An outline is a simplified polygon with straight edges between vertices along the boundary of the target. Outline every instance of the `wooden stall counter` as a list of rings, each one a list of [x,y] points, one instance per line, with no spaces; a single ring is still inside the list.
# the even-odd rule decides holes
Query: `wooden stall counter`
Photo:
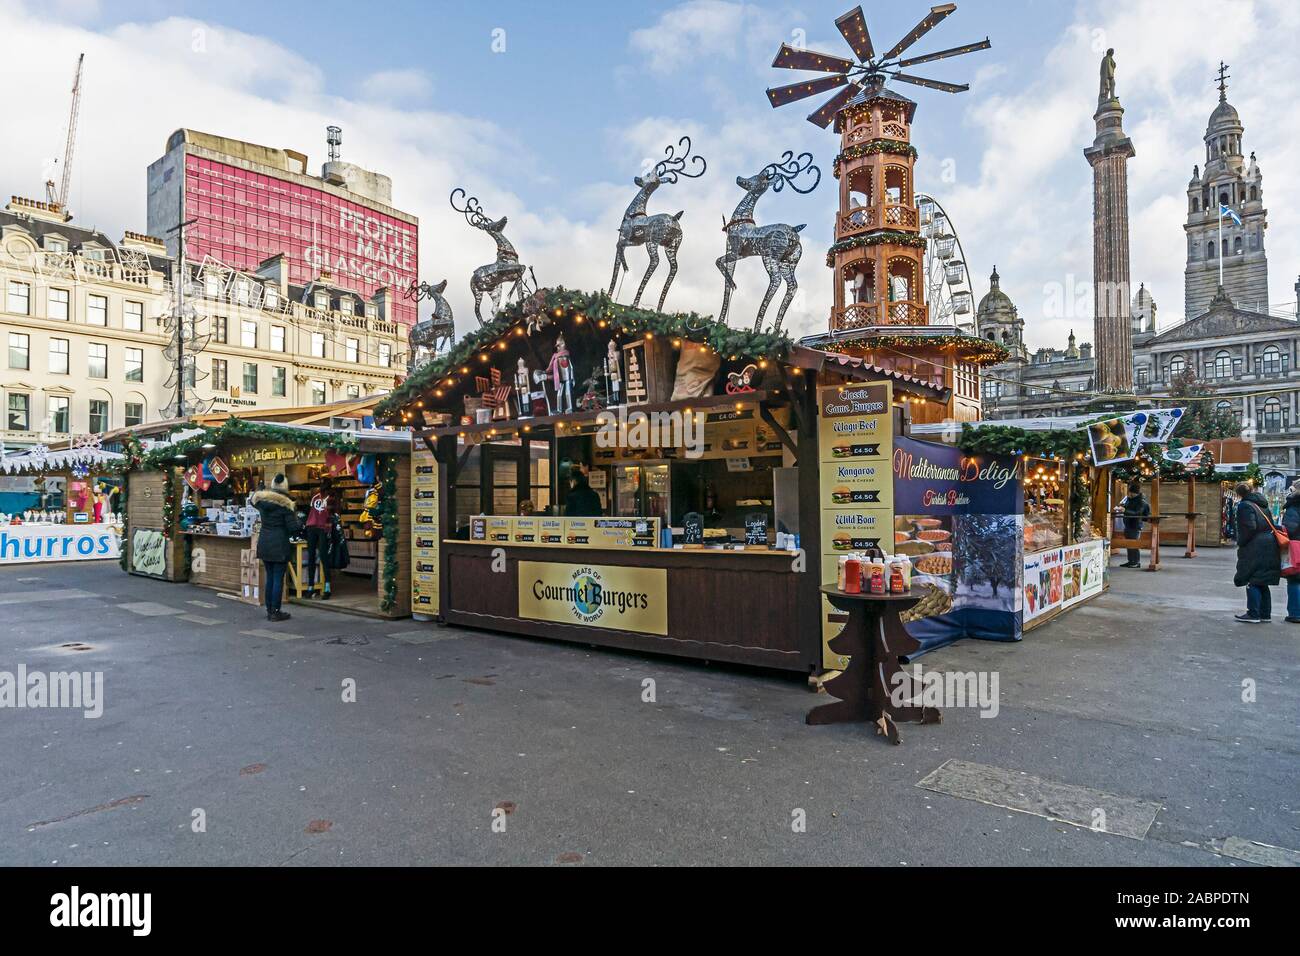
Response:
[[[244,597],[244,586],[259,587],[260,563],[256,561],[252,550],[256,543],[252,537],[194,532],[185,532],[190,541],[190,583]]]
[[[442,605],[445,622],[504,632],[808,673],[820,660],[820,639],[816,628],[799,626],[816,614],[799,611],[797,554],[788,551],[571,547],[445,540],[442,545],[443,570]]]

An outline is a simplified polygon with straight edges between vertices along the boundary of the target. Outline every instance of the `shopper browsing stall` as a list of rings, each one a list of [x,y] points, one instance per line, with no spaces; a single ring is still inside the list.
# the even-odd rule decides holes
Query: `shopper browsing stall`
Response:
[[[261,519],[257,547],[257,557],[265,566],[265,601],[269,620],[273,622],[288,620],[292,616],[280,610],[287,566],[292,556],[291,538],[303,529],[296,512],[293,500],[287,496],[288,482],[282,473],[273,478],[271,489],[255,492],[249,499],[250,503],[259,513]]]
[[[327,476],[322,476],[318,489],[311,497],[306,525],[307,555],[308,559],[307,576],[307,596],[314,596],[317,576],[317,569],[319,564],[323,588],[321,598],[328,599],[331,595],[331,539],[334,520],[340,509],[340,501],[333,491],[332,480]]]
[[[1300,480],[1290,486],[1285,504],[1282,524],[1292,541],[1300,541]],[[1300,568],[1292,567],[1285,572],[1287,588],[1287,622],[1300,624]]]
[[[1151,507],[1142,492],[1141,485],[1135,481],[1128,486],[1128,493],[1122,503],[1124,532],[1127,539],[1137,541],[1142,532],[1144,521],[1151,513]],[[1127,548],[1127,562],[1122,566],[1128,568],[1140,568],[1140,548]]]

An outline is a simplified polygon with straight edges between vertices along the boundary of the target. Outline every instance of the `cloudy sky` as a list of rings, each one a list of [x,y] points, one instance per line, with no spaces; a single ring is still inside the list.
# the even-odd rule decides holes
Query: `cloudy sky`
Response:
[[[609,284],[618,221],[635,191],[632,178],[682,134],[710,164],[705,177],[659,190],[650,211],[685,211],[681,267],[668,307],[715,314],[721,301],[722,220],[742,197],[734,177],[753,174],[787,149],[811,151],[827,175],[811,195],[768,194],[758,206],[759,222],[805,223],[801,291],[786,323],[798,335],[825,329],[832,290],[823,256],[833,237],[835,136],[807,124],[802,104],[773,112],[762,91],[798,75],[769,68],[782,40],[841,55],[848,50],[832,24],[850,1],[741,3],[724,0],[618,3],[595,0],[347,3],[225,2],[219,8],[187,0],[95,2],[0,0],[5,137],[0,154],[0,192],[41,197],[52,157],[61,154],[72,72],[78,52],[86,52],[86,76],[70,204],[79,222],[117,234],[145,226],[145,172],[173,130],[183,126],[308,153],[313,167],[323,160],[325,125],[344,127],[344,158],[392,176],[395,204],[421,218],[421,276],[435,282],[446,276],[460,331],[474,323],[467,277],[494,256],[491,242],[448,208],[447,195],[460,184],[481,198],[490,216],[510,216],[508,234],[543,284],[596,289]],[[980,297],[994,264],[1025,319],[1030,347],[1062,344],[1071,327],[1091,338],[1091,174],[1081,150],[1092,141],[1099,58],[1107,45],[1117,48],[1119,93],[1138,155],[1130,163],[1133,277],[1154,291],[1163,327],[1182,319],[1185,192],[1217,94],[1212,80],[1221,58],[1230,64],[1230,93],[1265,176],[1272,308],[1293,310],[1300,257],[1300,163],[1300,60],[1294,56],[1300,8],[1293,0],[962,0],[956,13],[913,49],[923,53],[990,36],[991,51],[929,65],[926,75],[973,84],[960,96],[906,88],[917,102],[918,187],[937,196],[953,218]],[[908,32],[930,0],[863,4],[878,47]],[[759,262],[741,263],[731,323],[751,322],[766,280]],[[647,259],[634,248],[620,299],[630,301]],[[647,295],[653,303],[666,269],[662,266]]]

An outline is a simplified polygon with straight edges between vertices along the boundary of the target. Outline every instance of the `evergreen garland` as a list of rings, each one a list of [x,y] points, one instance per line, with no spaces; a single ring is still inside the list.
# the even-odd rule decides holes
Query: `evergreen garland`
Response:
[[[395,606],[397,597],[399,569],[398,546],[399,528],[397,494],[397,457],[387,455],[384,459],[379,511],[383,542],[383,569],[382,573],[383,595],[380,606],[384,612],[389,612]]]
[[[834,258],[836,254],[854,249],[886,244],[898,245],[922,249],[927,245],[927,239],[920,235],[895,231],[883,231],[858,236],[838,241],[829,248],[826,257],[826,265],[831,268],[834,264]]]
[[[164,482],[164,501],[162,511],[162,522],[163,526],[162,533],[165,539],[171,540],[173,526],[175,525],[177,513],[177,492],[176,488],[177,478],[176,468],[169,468],[165,471]]]
[[[1009,426],[963,423],[959,447],[968,454],[1019,455],[1068,458],[1091,449],[1086,429],[1057,429],[1038,431]]]
[[[914,146],[901,141],[890,139],[876,139],[868,143],[852,145],[845,149],[837,155],[834,161],[834,168],[838,174],[839,167],[845,161],[878,154],[903,155],[915,161],[918,157],[918,151]]]
[[[128,553],[129,529],[128,519],[130,510],[129,505],[129,480],[131,460],[129,456],[120,476],[119,489],[122,509],[120,514],[121,528],[119,563],[122,571],[129,572]],[[128,435],[126,444],[129,449],[129,442],[134,436]]]
[[[258,422],[237,418],[230,418],[218,427],[205,427],[202,434],[145,452],[131,452],[131,464],[141,470],[160,470],[174,466],[176,457],[202,453],[204,444],[220,445],[224,439],[236,438],[296,445],[349,453],[359,451],[359,445],[355,439],[337,433],[285,427],[274,423]]]
[[[707,345],[725,358],[733,355],[745,359],[781,359],[794,342],[784,333],[758,333],[732,327],[697,313],[666,313],[620,305],[603,292],[591,293],[557,287],[540,291],[528,312],[529,303],[513,303],[504,309],[499,317],[463,338],[447,354],[418,369],[375,408],[378,418],[392,418],[431,390],[438,380],[494,346],[496,342],[528,322],[556,322],[562,319],[581,320],[588,328],[597,328],[600,321],[608,322],[606,331],[614,333],[663,335]],[[570,334],[571,326],[566,326],[563,331]]]

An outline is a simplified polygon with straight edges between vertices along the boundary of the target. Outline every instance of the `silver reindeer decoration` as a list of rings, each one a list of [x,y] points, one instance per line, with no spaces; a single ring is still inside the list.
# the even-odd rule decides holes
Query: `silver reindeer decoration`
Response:
[[[475,315],[481,327],[484,323],[480,309],[482,295],[489,294],[492,299],[494,317],[500,310],[504,285],[514,282],[508,296],[519,303],[531,291],[526,276],[533,270],[520,262],[517,251],[503,234],[508,221],[506,216],[493,222],[487,219],[476,197],[467,197],[464,188],[457,188],[451,193],[450,201],[453,208],[464,215],[469,224],[488,233],[496,241],[497,257],[495,262],[481,266],[474,271],[470,284],[475,306]],[[457,204],[458,194],[462,199],[463,206]]]
[[[424,281],[417,284],[414,280],[406,291],[404,296],[417,300],[430,299],[433,303],[433,313],[430,318],[418,321],[411,328],[408,334],[408,373],[412,372],[434,356],[442,353],[451,343],[455,335],[453,314],[449,304],[442,294],[446,289],[448,283],[445,279],[434,286]]]
[[[658,310],[662,312],[667,294],[677,271],[677,252],[683,238],[680,222],[684,210],[672,215],[665,214],[647,215],[647,203],[651,194],[663,183],[675,184],[680,177],[699,178],[708,168],[702,156],[690,157],[691,139],[683,135],[676,147],[669,145],[665,150],[666,158],[658,162],[647,176],[633,178],[639,191],[625,212],[620,226],[614,267],[608,294],[613,296],[620,268],[626,273],[629,269],[623,250],[630,245],[645,245],[649,256],[649,264],[631,306],[638,307],[648,281],[659,265],[659,248],[663,249],[669,263],[669,272],[659,299]],[[688,159],[696,172],[687,172]]]
[[[769,285],[757,315],[755,331],[760,332],[766,310],[782,280],[787,286],[772,331],[779,332],[786,312],[797,289],[795,273],[802,252],[799,234],[806,224],[791,226],[786,224],[756,225],[753,216],[756,203],[769,188],[779,193],[787,183],[795,192],[809,194],[820,182],[820,169],[812,164],[812,154],[803,152],[796,158],[792,151],[786,151],[780,161],[768,165],[752,178],[737,177],[736,184],[747,192],[728,221],[724,220],[723,229],[727,234],[726,253],[715,262],[724,277],[724,299],[718,321],[725,323],[732,289],[736,287],[733,276],[736,263],[743,258],[760,256],[769,277]],[[807,189],[800,188],[795,181],[806,171],[815,177]]]

